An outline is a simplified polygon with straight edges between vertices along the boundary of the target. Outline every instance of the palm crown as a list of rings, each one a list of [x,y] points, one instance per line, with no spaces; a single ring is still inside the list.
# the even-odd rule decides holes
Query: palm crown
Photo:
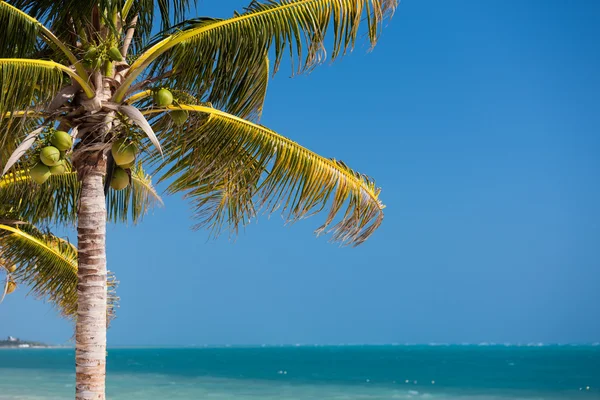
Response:
[[[379,191],[371,179],[355,172],[339,161],[323,158],[257,123],[262,111],[270,70],[276,71],[288,46],[299,72],[307,70],[323,60],[325,53],[324,43],[328,27],[333,30],[332,57],[337,57],[352,47],[359,32],[359,23],[365,15],[369,40],[375,45],[381,23],[394,9],[396,1],[343,1],[304,0],[260,3],[254,1],[244,13],[225,20],[202,18],[180,22],[188,1],[157,2],[164,30],[153,38],[150,33],[154,10],[149,1],[127,1],[73,2],[73,6],[49,1],[28,1],[0,2],[0,25],[10,27],[0,41],[0,68],[3,74],[0,112],[4,117],[1,134],[3,159],[7,159],[28,132],[39,126],[59,126],[64,130],[76,128],[76,143],[70,156],[72,162],[104,152],[118,138],[130,138],[146,151],[141,158],[151,164],[161,180],[175,176],[168,188],[168,192],[185,192],[195,206],[200,223],[211,225],[217,230],[226,224],[234,229],[254,216],[261,206],[271,211],[280,208],[290,220],[298,219],[329,206],[329,216],[317,232],[328,230],[338,213],[342,217],[333,227],[333,239],[348,244],[361,244],[381,224],[383,206],[378,199]],[[175,100],[167,106],[158,108],[151,95],[162,87],[168,88]],[[183,123],[175,123],[169,114],[183,111],[188,117]],[[110,51],[116,47],[125,58],[121,61],[112,61]],[[88,60],[91,47],[97,58]],[[42,22],[57,30],[55,35]],[[75,165],[81,173],[86,173],[81,165]],[[106,122],[103,129],[96,129],[102,121]],[[152,142],[158,151],[149,151]],[[269,62],[269,50],[275,59]]]
[[[217,234],[224,226],[235,232],[262,209],[270,213],[279,209],[290,222],[328,209],[325,221],[316,233],[331,232],[333,241],[346,245],[361,245],[383,221],[383,206],[373,179],[354,171],[340,161],[319,156],[287,138],[259,124],[269,79],[278,69],[286,51],[291,55],[294,74],[307,71],[325,60],[327,46],[333,60],[353,48],[362,28],[372,47],[376,43],[383,21],[394,13],[398,0],[276,0],[254,1],[243,11],[228,19],[200,18],[183,20],[194,1],[185,0],[17,0],[0,3],[0,149],[4,180],[0,195],[9,205],[7,212],[19,212],[18,218],[37,224],[74,222],[78,230],[76,335],[77,399],[104,398],[106,295],[105,226],[107,218],[106,199],[109,219],[138,219],[155,198],[151,184],[139,184],[150,178],[141,171],[142,163],[167,183],[167,193],[183,193],[192,203],[199,226],[209,226]],[[28,234],[74,255],[74,249],[32,228],[4,226],[3,252],[19,259],[19,235]],[[152,36],[153,20],[160,19],[160,33]]]

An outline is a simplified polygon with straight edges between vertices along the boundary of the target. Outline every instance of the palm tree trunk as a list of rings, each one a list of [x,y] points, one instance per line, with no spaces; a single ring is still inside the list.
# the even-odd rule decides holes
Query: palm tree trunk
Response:
[[[106,350],[107,298],[107,277],[105,239],[106,231],[106,209],[103,182],[103,170],[97,166],[88,171],[83,178],[78,216],[78,247],[79,251],[78,266],[78,305],[76,327],[76,400],[105,400]]]

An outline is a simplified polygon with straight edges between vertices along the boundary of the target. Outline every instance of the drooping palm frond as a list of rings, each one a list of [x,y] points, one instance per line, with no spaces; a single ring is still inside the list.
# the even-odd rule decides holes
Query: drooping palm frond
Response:
[[[29,113],[34,110],[42,110],[56,95],[62,87],[64,73],[66,73],[83,87],[88,97],[94,97],[94,92],[90,86],[71,69],[55,62],[29,59],[0,59],[0,134],[0,144],[2,160],[0,162],[5,163],[7,155],[10,154],[9,149],[14,149],[19,142],[23,139],[28,132],[21,129],[11,129],[11,126],[19,126],[20,128],[31,127],[27,120],[32,117],[38,118],[34,115],[30,117]]]
[[[6,174],[0,181],[0,212],[9,213],[16,218],[24,220],[37,224],[74,224],[76,220],[80,189],[80,184],[75,171],[52,175],[47,182],[41,185],[34,183],[26,170],[21,170]],[[141,221],[148,211],[156,205],[162,204],[162,200],[152,185],[151,177],[139,166],[132,170],[132,185],[121,191],[110,189],[107,198],[107,208],[108,220],[114,222],[125,222],[129,221],[135,224]]]
[[[232,234],[237,234],[239,225],[243,225],[256,216],[257,212],[254,202],[262,172],[260,163],[248,152],[241,149],[239,157],[231,161],[231,164],[226,171],[217,171],[224,166],[215,163],[207,168],[207,173],[197,176],[194,182],[193,189],[188,190],[186,195],[194,205],[194,217],[198,222],[195,228],[206,227],[211,228],[213,236],[218,236],[224,228],[229,228]],[[209,119],[209,114],[197,112],[190,112],[188,122],[183,126],[176,126],[168,115],[163,114],[153,118],[153,128],[160,136],[173,135],[187,136],[187,132],[198,131]],[[172,174],[167,171],[163,176],[163,180],[177,174],[174,170]]]
[[[162,135],[165,158],[150,157],[157,165],[157,170],[163,173],[161,180],[174,178],[168,188],[168,192],[185,192],[192,201],[202,222],[217,225],[228,222],[235,228],[253,214],[254,210],[264,207],[267,212],[272,212],[280,208],[290,222],[309,216],[329,206],[329,213],[324,224],[316,232],[333,232],[332,240],[342,244],[358,245],[365,241],[383,221],[383,205],[378,198],[379,190],[371,179],[350,169],[340,161],[324,158],[267,128],[207,106],[179,106],[189,112],[204,114],[205,118],[196,123],[192,118],[183,129],[172,129],[168,135]],[[156,108],[147,113],[161,112]],[[220,198],[220,206],[213,206]]]
[[[7,174],[0,179],[0,210],[4,213],[10,213],[20,219],[36,224],[49,224],[53,223],[66,224],[71,224],[75,221],[80,185],[75,172],[53,175],[44,185],[38,185],[33,182],[26,169],[21,169]]]
[[[51,100],[60,89],[63,82],[63,72],[60,68],[67,68],[59,64],[49,61],[22,59],[0,59],[0,116],[3,117],[0,123],[6,123],[5,114],[17,111],[26,111],[43,105]]]
[[[47,43],[52,45],[46,50],[59,50],[63,55],[57,55],[55,51],[50,52],[54,61],[66,57],[70,64],[74,65],[77,72],[84,81],[87,81],[88,76],[86,71],[66,45],[48,29],[41,23],[33,17],[4,1],[0,1],[0,26],[4,26],[5,34],[0,40],[0,57],[39,58],[40,53],[48,53],[42,48],[38,48],[37,43],[37,39],[44,39]],[[38,52],[37,57],[33,57],[35,52]]]
[[[21,223],[13,226],[0,224],[0,253],[4,261],[9,264],[17,267],[15,272],[10,275],[18,284],[29,286],[31,293],[52,303],[62,315],[68,318],[75,318],[77,310],[77,249],[71,243],[48,232],[44,232],[31,225]],[[114,318],[118,300],[115,290],[118,283],[109,272],[108,281],[109,288],[107,312],[109,319]]]
[[[292,54],[292,60],[296,60],[298,72],[308,70],[325,59],[324,54],[327,31],[331,30],[333,34],[331,58],[335,58],[353,48],[363,19],[366,21],[366,32],[372,47],[376,43],[383,20],[393,13],[397,5],[397,0],[281,0],[262,3],[253,1],[245,13],[226,20],[204,19],[184,23],[183,28],[156,42],[140,55],[132,65],[122,86],[116,92],[114,98],[118,101],[123,99],[128,88],[146,68],[156,61],[153,72],[160,74],[172,69],[176,72],[177,88],[193,90],[197,93],[209,92],[208,100],[212,102],[225,101],[218,93],[229,93],[219,85],[242,87],[243,81],[254,78],[257,70],[256,66],[261,63],[266,52],[272,50],[274,54],[273,71],[277,70],[287,48]],[[221,109],[229,110],[226,106]]]
[[[36,20],[30,17],[26,14],[4,2],[0,0],[0,25],[2,28],[2,35],[0,35],[0,58],[20,58],[30,56],[35,50],[37,41],[39,38],[39,25]]]

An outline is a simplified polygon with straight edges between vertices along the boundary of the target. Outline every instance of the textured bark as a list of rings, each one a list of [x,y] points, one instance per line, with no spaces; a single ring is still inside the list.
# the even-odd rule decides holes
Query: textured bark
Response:
[[[76,400],[105,399],[106,351],[107,303],[107,277],[105,244],[106,224],[106,210],[103,183],[103,169],[97,165],[88,169],[82,180],[81,198],[78,213],[78,248],[79,252],[78,265],[78,305],[76,327]]]

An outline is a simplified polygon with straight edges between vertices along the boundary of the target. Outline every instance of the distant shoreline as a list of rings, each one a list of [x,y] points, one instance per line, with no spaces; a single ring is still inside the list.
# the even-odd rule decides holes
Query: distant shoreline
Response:
[[[600,343],[594,343],[570,344],[554,344],[550,343],[546,344],[537,343],[519,344],[499,344],[495,343],[467,344],[394,344],[298,344],[272,345],[265,344],[231,345],[134,345],[108,346],[107,350],[132,350],[155,349],[249,349],[300,348],[352,348],[369,347],[373,348],[380,347],[417,348],[515,348],[531,349],[534,348],[564,348],[568,347],[591,348],[595,348],[600,347]],[[15,345],[0,345],[0,350],[7,349],[11,350],[38,349],[75,349],[75,345],[59,345],[31,344],[26,347]]]
[[[44,345],[37,345],[21,346],[15,345],[17,346],[6,346],[2,345],[1,347],[0,345],[0,350],[16,350],[37,349],[66,349],[73,348],[74,350],[74,346],[66,346]]]

